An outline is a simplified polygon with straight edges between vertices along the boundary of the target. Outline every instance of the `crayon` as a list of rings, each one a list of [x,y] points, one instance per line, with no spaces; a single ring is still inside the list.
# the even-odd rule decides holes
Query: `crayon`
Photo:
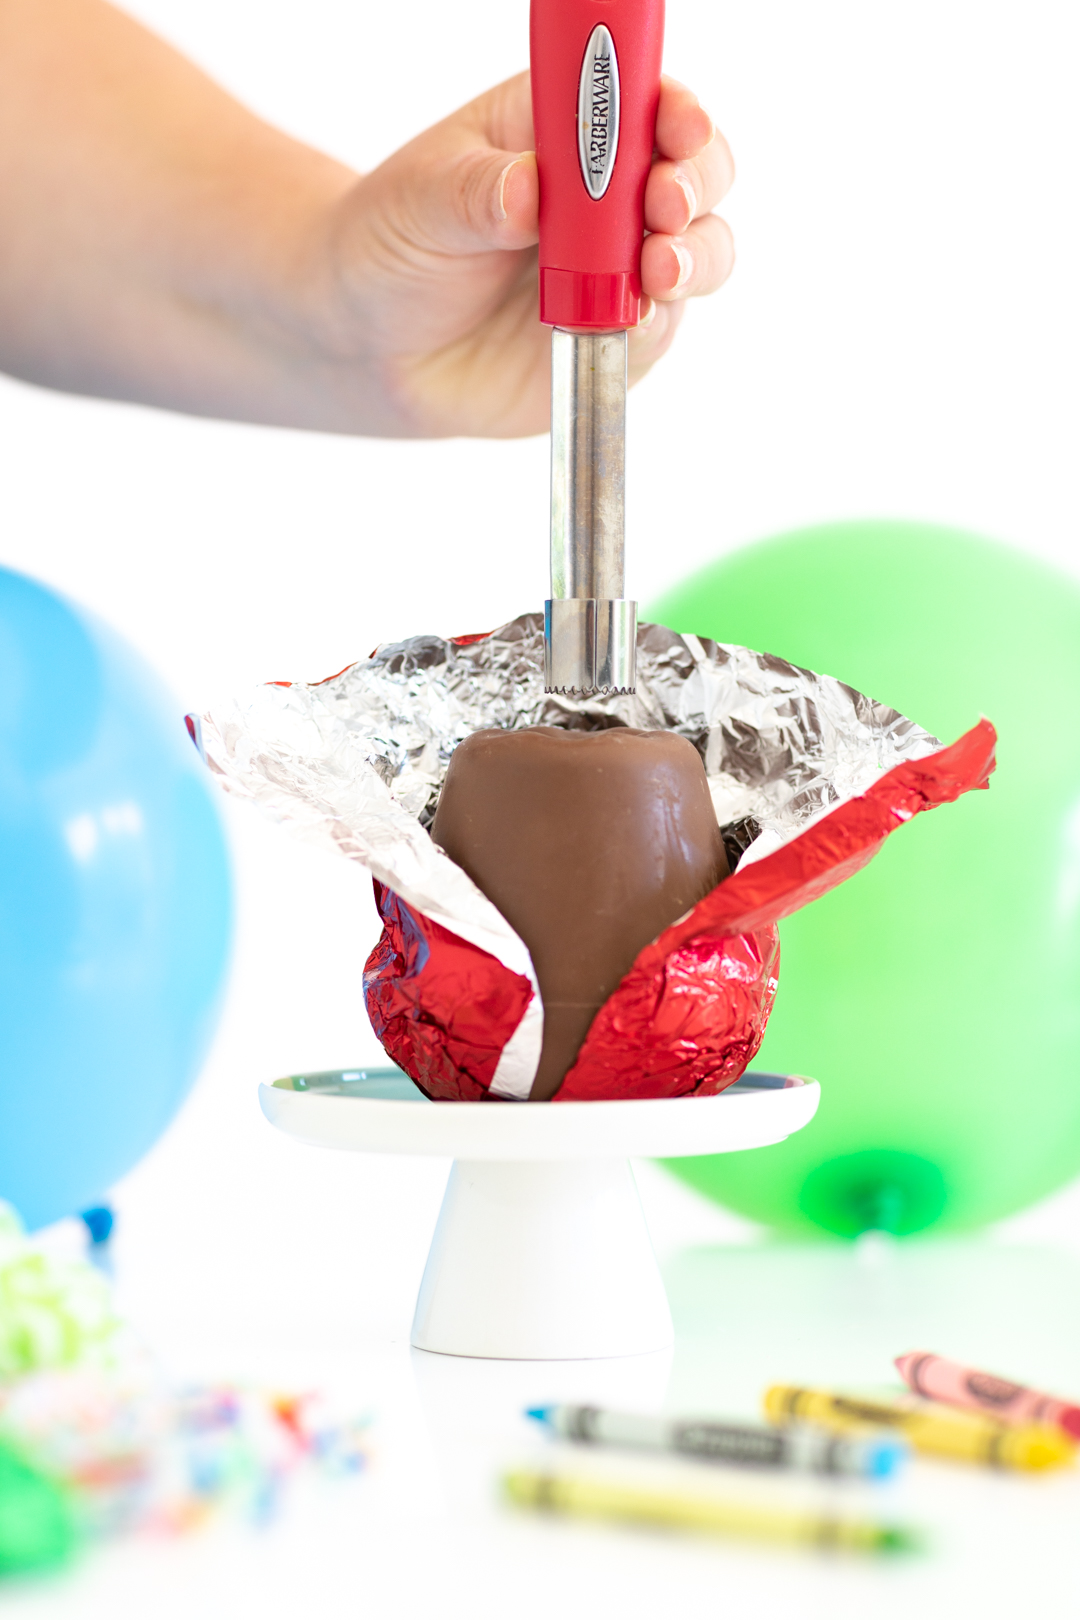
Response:
[[[929,1455],[1008,1469],[1035,1470],[1062,1465],[1074,1457],[1075,1448],[1059,1430],[1037,1425],[1013,1426],[985,1416],[952,1411],[933,1406],[871,1400],[824,1391],[779,1385],[771,1387],[764,1396],[764,1412],[771,1422],[811,1422],[842,1431],[869,1425],[899,1430],[916,1451]]]
[[[526,1414],[564,1438],[603,1445],[672,1452],[706,1461],[823,1474],[882,1478],[892,1474],[907,1454],[906,1444],[893,1437],[837,1435],[802,1427],[777,1428],[759,1424],[730,1424],[707,1420],[679,1419],[608,1411],[590,1406],[555,1405],[531,1409]]]
[[[917,1395],[962,1408],[988,1412],[1004,1422],[1015,1424],[1042,1424],[1058,1428],[1075,1440],[1080,1439],[1080,1406],[925,1352],[915,1351],[896,1358],[895,1364],[904,1380]]]
[[[575,1517],[581,1516],[738,1538],[799,1544],[824,1549],[867,1553],[908,1551],[918,1546],[918,1538],[906,1529],[837,1517],[797,1508],[763,1506],[736,1500],[721,1500],[704,1494],[643,1488],[603,1481],[522,1469],[504,1476],[503,1491],[515,1505]]]

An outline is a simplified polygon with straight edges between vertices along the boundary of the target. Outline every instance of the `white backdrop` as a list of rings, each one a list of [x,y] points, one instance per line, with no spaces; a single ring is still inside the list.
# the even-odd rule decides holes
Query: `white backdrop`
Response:
[[[666,65],[699,91],[733,143],[739,176],[728,206],[740,256],[733,280],[718,298],[691,309],[675,353],[634,395],[630,419],[630,584],[641,599],[722,549],[799,524],[845,516],[916,516],[983,530],[1074,567],[1080,505],[1076,465],[1080,248],[1075,187],[1079,109],[1073,80],[1080,16],[1067,0],[912,0],[900,10],[859,0],[671,0]],[[546,440],[517,443],[356,441],[177,418],[141,409],[64,398],[0,381],[0,561],[31,571],[103,613],[153,660],[178,694],[178,712],[271,677],[319,678],[398,634],[484,629],[542,601],[546,580]],[[360,167],[370,166],[412,133],[527,61],[527,0],[471,0],[465,8],[417,0],[407,10],[351,0],[139,0],[130,8],[193,55],[259,112]],[[364,879],[238,813],[230,814],[244,904],[229,1013],[214,1067],[245,1092],[255,1077],[373,1056],[357,980],[375,925]]]
[[[630,412],[630,583],[642,600],[720,550],[796,525],[848,516],[910,516],[971,527],[1078,568],[1077,379],[1079,373],[1076,62],[1080,14],[1070,0],[870,0],[670,0],[667,66],[699,90],[733,144],[740,176],[728,207],[740,258],[728,289],[691,311],[675,354],[636,392]],[[496,1446],[522,1443],[516,1412],[551,1393],[653,1402],[656,1391],[624,1391],[607,1363],[564,1374],[406,1356],[409,1315],[447,1166],[312,1153],[271,1132],[256,1112],[255,1083],[283,1072],[363,1062],[379,1052],[362,1011],[359,976],[376,927],[366,879],[234,807],[228,813],[240,889],[240,929],[226,1017],[202,1082],[170,1133],[119,1190],[121,1302],[170,1367],[211,1377],[248,1376],[302,1389],[330,1383],[381,1416],[380,1447],[359,1514],[352,1495],[289,1519],[274,1538],[123,1547],[92,1560],[83,1579],[8,1597],[13,1620],[116,1620],[180,1614],[458,1615],[653,1614],[723,1601],[761,1616],[991,1612],[1075,1612],[1076,1476],[1049,1489],[923,1471],[914,1481],[911,1516],[938,1528],[942,1555],[894,1578],[757,1554],[506,1523],[489,1502]],[[400,634],[480,630],[541,602],[546,586],[546,444],[356,442],[201,421],[59,397],[0,379],[0,561],[41,576],[106,616],[156,664],[177,693],[177,714],[270,677],[318,678]],[[681,1328],[671,1400],[749,1414],[769,1377],[855,1384],[887,1377],[897,1350],[926,1342],[1064,1390],[1079,1387],[1076,1256],[1023,1245],[1080,1240],[1078,1187],[976,1246],[908,1244],[890,1260],[873,1249],[740,1248],[746,1228],[645,1165],[640,1185]],[[132,6],[263,114],[362,168],[482,88],[527,63],[527,0],[413,1],[408,8],[357,0],[135,0]]]

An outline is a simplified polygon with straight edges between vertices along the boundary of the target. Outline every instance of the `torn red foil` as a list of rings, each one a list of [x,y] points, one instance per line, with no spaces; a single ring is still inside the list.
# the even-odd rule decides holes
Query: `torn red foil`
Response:
[[[995,763],[996,732],[984,719],[953,744],[918,760],[905,761],[879,778],[867,791],[837,806],[776,851],[744,865],[640,953],[629,973],[601,1009],[553,1101],[670,1097],[721,1092],[742,1074],[760,1046],[776,992],[779,957],[778,921],[842,883],[870,861],[891,833],[915,815],[954,800],[971,789],[986,787]],[[532,991],[528,979],[409,907],[378,881],[374,887],[385,930],[366,967],[365,990],[370,1020],[389,1055],[434,1099],[475,1099],[485,1097],[502,1050],[520,1021]]]
[[[410,907],[388,887],[374,879],[375,899],[384,924],[382,936],[368,959],[363,979],[368,1016],[388,1055],[433,1099],[475,1100],[487,1097],[502,1051],[519,1024],[534,992],[529,979],[512,971],[491,954],[466,941]]]
[[[488,634],[451,638],[423,635],[388,644],[324,682],[264,684],[244,701],[188,722],[205,761],[225,787],[319,846],[363,865],[374,878],[384,930],[367,966],[365,993],[371,1019],[388,1052],[432,1098],[524,1100],[529,1095],[542,1044],[543,1008],[525,941],[428,833],[452,752],[463,738],[482,728],[553,725],[590,730],[616,725],[673,731],[693,742],[702,759],[719,825],[759,827],[729,878],[644,950],[596,1017],[556,1100],[720,1092],[742,1073],[761,1041],[777,984],[777,921],[857,872],[901,822],[984,784],[993,765],[994,729],[984,720],[949,749],[905,716],[848,686],[770,655],[646,624],[638,626],[636,692],[578,700],[544,692],[544,616],[527,613]]]

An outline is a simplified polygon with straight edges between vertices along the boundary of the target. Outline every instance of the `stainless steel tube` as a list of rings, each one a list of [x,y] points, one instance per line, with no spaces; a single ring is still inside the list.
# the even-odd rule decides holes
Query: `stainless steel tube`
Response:
[[[626,332],[573,333],[555,327],[552,334],[551,489],[551,597],[546,607],[546,689],[580,694],[633,690],[635,675],[636,604],[624,599],[624,541]]]
[[[551,494],[551,594],[554,599],[622,598],[624,585],[624,530],[626,362],[626,332],[575,334],[555,328],[552,333]]]

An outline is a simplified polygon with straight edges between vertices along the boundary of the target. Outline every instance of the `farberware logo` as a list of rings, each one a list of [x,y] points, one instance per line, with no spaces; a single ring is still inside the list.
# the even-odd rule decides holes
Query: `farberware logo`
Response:
[[[615,161],[619,134],[619,74],[614,42],[607,27],[599,24],[592,32],[584,55],[579,84],[578,115],[578,141],[581,170],[586,187],[592,197],[597,200],[604,195],[610,181]]]

